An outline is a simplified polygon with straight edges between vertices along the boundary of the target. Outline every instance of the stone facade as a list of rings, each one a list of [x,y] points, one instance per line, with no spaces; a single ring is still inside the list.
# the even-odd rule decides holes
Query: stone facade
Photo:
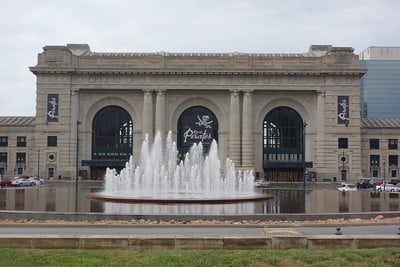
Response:
[[[35,117],[0,117],[0,140],[2,140],[0,147],[0,174],[10,175],[16,173],[20,168],[20,171],[25,173],[27,168],[31,169],[36,165],[34,173],[37,171],[37,164],[34,165],[33,158],[37,157],[38,150],[35,151],[35,142],[34,144],[35,136]],[[18,155],[22,155],[25,155],[25,160],[21,159]],[[25,140],[20,140],[19,138],[23,138]],[[28,161],[32,161],[29,164]]]
[[[391,179],[398,179],[399,175],[399,162],[400,152],[398,142],[400,135],[400,119],[367,119],[361,119],[362,153],[362,173],[363,177],[371,177],[377,179],[387,179],[388,182]]]
[[[165,138],[168,131],[172,131],[173,138],[177,138],[177,124],[182,112],[193,106],[202,106],[213,112],[218,120],[218,142],[221,160],[230,157],[238,167],[254,169],[260,176],[266,176],[263,158],[263,125],[266,115],[277,107],[288,107],[296,111],[304,122],[305,156],[302,162],[311,162],[306,171],[314,172],[317,180],[326,180],[341,176],[341,171],[346,170],[346,180],[355,180],[362,177],[362,161],[360,119],[360,78],[366,71],[359,66],[359,61],[352,48],[325,46],[311,46],[309,52],[298,54],[200,53],[98,53],[90,51],[89,45],[69,44],[65,46],[46,46],[38,56],[38,64],[30,69],[37,77],[37,95],[35,124],[33,130],[32,149],[40,148],[43,152],[40,159],[43,176],[47,177],[49,168],[53,168],[55,177],[75,177],[78,171],[85,170],[91,176],[89,167],[80,163],[92,157],[93,120],[100,110],[108,106],[118,106],[127,111],[133,120],[133,156],[137,160],[144,135],[148,132],[151,140],[159,130]],[[339,101],[344,96],[346,101],[346,123],[338,123]],[[35,173],[35,158],[33,154],[28,160],[27,172]],[[49,136],[57,136],[57,146],[48,146]],[[338,139],[347,139],[346,148],[338,148]],[[56,111],[57,120],[49,119],[49,112]],[[57,98],[51,107],[49,99],[53,95]]]

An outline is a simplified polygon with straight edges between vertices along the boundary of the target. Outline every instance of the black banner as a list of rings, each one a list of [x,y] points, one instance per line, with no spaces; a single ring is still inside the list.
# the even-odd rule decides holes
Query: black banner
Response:
[[[349,96],[338,96],[338,101],[337,105],[338,111],[338,124],[349,124],[349,112],[350,114],[349,105]]]
[[[179,119],[178,124],[178,146],[183,147],[191,147],[195,143],[202,142],[203,146],[207,147],[210,146],[213,139],[217,140],[218,126],[217,120],[214,114],[208,109],[204,107],[198,106],[187,109],[183,112]]]
[[[58,94],[48,94],[47,101],[47,122],[58,122],[58,108],[59,98]]]

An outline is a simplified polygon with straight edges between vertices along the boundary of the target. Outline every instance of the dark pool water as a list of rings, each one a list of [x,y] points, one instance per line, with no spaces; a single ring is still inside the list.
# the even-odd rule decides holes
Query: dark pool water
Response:
[[[82,212],[116,214],[230,214],[250,214],[309,213],[338,213],[361,212],[394,211],[400,211],[400,193],[382,193],[371,191],[360,191],[343,193],[336,190],[335,186],[324,188],[315,188],[304,191],[296,188],[288,189],[279,189],[259,190],[265,193],[271,194],[275,197],[270,200],[252,203],[208,205],[189,204],[183,205],[132,204],[126,204],[110,203],[92,200],[86,197],[88,193],[102,191],[102,185],[93,183],[80,184],[76,198],[75,183],[47,184],[39,187],[9,188],[0,189],[0,210],[31,211],[62,212]]]

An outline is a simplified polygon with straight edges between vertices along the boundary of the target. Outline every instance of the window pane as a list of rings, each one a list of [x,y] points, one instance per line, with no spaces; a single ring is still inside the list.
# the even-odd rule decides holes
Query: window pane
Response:
[[[48,142],[47,143],[48,147],[56,147],[57,145],[57,136],[48,136],[48,140],[47,140]]]
[[[16,153],[16,160],[17,164],[21,164],[25,163],[26,155],[25,153]]]
[[[398,147],[398,140],[396,139],[389,139],[388,144],[388,149],[397,149]]]
[[[6,136],[0,136],[0,146],[5,147],[9,146],[8,145],[8,137]]]
[[[339,138],[338,141],[338,148],[341,149],[347,149],[348,147],[348,138]]]
[[[17,147],[26,147],[26,137],[24,136],[18,136],[17,139]]]
[[[370,139],[370,149],[379,149],[379,139]]]
[[[5,152],[0,152],[0,163],[7,163],[7,153]]]

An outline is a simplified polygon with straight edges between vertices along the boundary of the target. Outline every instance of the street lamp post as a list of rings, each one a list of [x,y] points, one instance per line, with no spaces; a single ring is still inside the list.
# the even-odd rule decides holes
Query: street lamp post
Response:
[[[37,176],[39,179],[40,175],[39,177],[40,167],[40,148],[38,148],[38,152],[37,167]]]
[[[382,160],[383,166],[383,179],[384,189],[383,189],[385,192],[385,170],[386,160],[384,159]]]
[[[342,165],[342,169],[341,176],[340,174],[341,180],[342,182],[346,180],[345,173],[345,163],[346,161],[345,152],[343,151],[341,159]]]
[[[40,172],[40,148],[35,149],[28,149],[31,151],[35,151],[37,150],[38,154],[37,155],[37,177],[41,177],[39,176]]]
[[[303,145],[302,150],[303,155],[302,158],[303,175],[303,190],[305,191],[306,184],[305,179],[306,181],[305,172],[306,174],[305,169],[305,135],[307,123],[304,121],[303,125],[302,134],[303,135],[302,138]]]
[[[75,194],[75,209],[77,212],[78,204],[78,186],[79,172],[79,168],[78,164],[79,164],[78,158],[79,154],[79,125],[82,124],[78,121],[77,120],[76,131],[76,138],[77,136],[76,145],[76,169]]]

